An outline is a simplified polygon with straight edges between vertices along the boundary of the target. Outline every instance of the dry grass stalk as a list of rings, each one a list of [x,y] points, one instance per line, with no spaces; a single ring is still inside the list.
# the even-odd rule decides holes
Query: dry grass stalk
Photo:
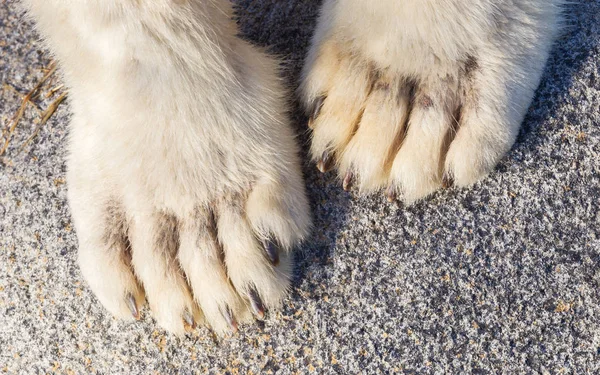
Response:
[[[0,156],[4,155],[9,146],[13,134],[24,114],[28,104],[39,94],[40,89],[43,85],[56,71],[56,64],[52,63],[44,77],[36,84],[36,86],[23,97],[21,104],[10,124],[3,130],[1,138],[5,139],[3,147],[0,150]],[[47,110],[42,113],[42,120],[40,123],[42,126],[55,111],[58,106],[64,99],[64,94],[51,104]],[[36,134],[40,130],[36,128]],[[53,108],[50,112],[49,110]]]
[[[60,104],[64,101],[67,95],[64,91],[54,102],[52,102],[42,115],[42,119],[36,127],[32,135],[23,143],[19,149],[18,154],[36,137],[43,126],[51,117],[58,108]]]

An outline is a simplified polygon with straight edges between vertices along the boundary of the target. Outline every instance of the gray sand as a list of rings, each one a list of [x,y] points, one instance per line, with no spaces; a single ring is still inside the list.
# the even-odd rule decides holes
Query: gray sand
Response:
[[[159,330],[146,310],[141,323],[119,323],[106,313],[84,283],[76,262],[76,237],[71,227],[64,182],[68,105],[63,105],[31,144],[19,153],[18,148],[33,131],[39,112],[29,106],[4,158],[0,158],[0,373],[123,374],[161,373],[282,374],[367,374],[596,374],[600,373],[600,105],[600,0],[584,0],[568,7],[572,26],[557,44],[516,146],[491,176],[470,189],[450,189],[410,207],[388,203],[380,196],[366,198],[344,192],[330,175],[322,176],[308,163],[305,170],[316,223],[314,235],[298,255],[298,268],[293,290],[282,311],[271,314],[265,324],[245,327],[234,337],[216,340],[205,327],[182,339]],[[243,35],[286,58],[286,77],[293,86],[315,22],[318,0],[239,0]],[[11,0],[0,3],[0,73],[3,85],[0,96],[0,123],[4,128],[18,107],[21,98],[43,75],[42,68],[49,64],[30,25],[20,19]],[[306,119],[295,116],[300,132]],[[42,100],[38,107],[45,108],[51,100]]]

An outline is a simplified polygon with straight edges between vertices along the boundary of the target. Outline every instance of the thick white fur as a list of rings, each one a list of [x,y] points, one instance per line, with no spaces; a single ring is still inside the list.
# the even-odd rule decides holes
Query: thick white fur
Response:
[[[276,307],[288,288],[291,270],[290,249],[307,235],[310,219],[294,136],[286,112],[287,93],[277,76],[277,62],[237,37],[228,0],[23,0],[60,67],[69,91],[72,113],[68,166],[69,201],[80,244],[79,256],[82,272],[101,302],[117,317],[132,317],[126,295],[133,294],[139,306],[146,296],[157,322],[172,332],[182,333],[186,314],[199,318],[198,304],[208,322],[220,333],[235,325],[227,318],[228,307],[238,321],[248,318],[249,290],[254,285],[266,307]],[[125,230],[131,245],[131,261],[122,253],[123,242],[108,240],[119,217],[106,212],[113,205],[123,212]],[[282,251],[279,267],[272,266],[260,242],[269,237],[279,243]],[[161,249],[171,243],[165,238],[174,234],[179,249]],[[212,214],[216,223],[216,233],[211,234]],[[175,218],[177,225],[169,227],[169,218]]]
[[[312,113],[318,97],[326,97],[318,117],[314,119],[312,153],[314,160],[320,160],[324,153],[336,154],[340,177],[351,175],[364,192],[390,186],[390,191],[398,190],[407,203],[424,197],[442,185],[443,176],[461,186],[472,184],[488,173],[513,144],[524,116],[537,87],[552,44],[559,30],[562,0],[325,0],[304,70],[301,88],[302,101]],[[473,69],[468,75],[463,72],[469,60]],[[462,107],[458,125],[454,116]]]

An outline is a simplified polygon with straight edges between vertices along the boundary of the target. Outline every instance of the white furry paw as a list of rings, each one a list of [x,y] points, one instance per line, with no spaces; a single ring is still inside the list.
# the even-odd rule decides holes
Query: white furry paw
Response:
[[[310,124],[313,132],[311,154],[319,169],[324,173],[335,164],[346,190],[354,183],[363,191],[373,191],[387,186],[390,198],[400,191],[404,201],[411,202],[427,195],[453,180],[460,186],[471,184],[487,174],[510,144],[510,139],[485,139],[472,132],[472,125],[459,129],[458,118],[467,119],[474,116],[475,109],[465,105],[469,98],[462,98],[460,91],[467,86],[478,63],[473,59],[465,61],[454,77],[433,76],[427,81],[418,81],[393,72],[377,69],[365,59],[347,55],[333,47],[322,53],[311,74],[318,74],[331,77],[312,105]],[[329,70],[326,74],[319,70]]]
[[[195,327],[196,322],[205,321],[218,333],[237,330],[238,322],[247,322],[253,317],[263,319],[266,309],[277,308],[288,290],[292,273],[292,249],[305,234],[308,226],[307,210],[302,198],[297,202],[287,198],[278,187],[259,184],[247,191],[223,197],[207,205],[199,204],[184,214],[164,210],[146,209],[135,209],[127,202],[109,200],[97,205],[93,203],[99,196],[89,196],[76,188],[70,193],[74,216],[77,220],[80,242],[79,259],[82,272],[97,297],[110,312],[120,318],[140,318],[140,307],[147,298],[153,315],[159,324],[169,331],[178,334]]]
[[[310,217],[294,132],[288,122],[285,98],[287,92],[277,74],[278,62],[236,36],[229,1],[191,1],[178,2],[108,3],[100,7],[92,1],[66,5],[59,1],[31,3],[31,12],[62,64],[73,110],[67,180],[72,217],[79,240],[79,257],[82,273],[101,303],[117,317],[137,318],[146,299],[159,325],[179,335],[202,319],[220,334],[237,328],[238,324],[264,315],[267,310],[279,307],[291,283],[293,250],[309,233]]]
[[[517,133],[540,77],[556,25],[556,6],[540,3],[528,8],[507,4],[478,8],[453,3],[430,5],[433,9],[426,11],[415,5],[386,1],[368,3],[349,0],[345,2],[325,1],[301,81],[301,96],[310,117],[309,125],[312,130],[311,157],[323,173],[335,167],[346,190],[353,185],[367,193],[385,189],[389,199],[401,198],[406,204],[422,198],[442,187],[471,185],[488,174],[514,143]],[[510,19],[502,28],[484,22],[486,18],[499,20]]]

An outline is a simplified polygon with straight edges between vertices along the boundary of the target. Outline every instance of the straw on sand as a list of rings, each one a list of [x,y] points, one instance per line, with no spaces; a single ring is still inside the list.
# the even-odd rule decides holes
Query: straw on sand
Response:
[[[4,155],[8,148],[13,135],[24,114],[27,107],[38,94],[43,85],[55,74],[57,68],[55,63],[53,62],[44,76],[36,85],[33,89],[28,92],[23,98],[20,106],[7,127],[3,130],[1,138],[4,139],[4,143],[0,151],[0,156]],[[41,114],[41,118],[32,135],[23,143],[19,149],[19,154],[38,134],[41,129],[52,116],[67,96],[66,92],[63,92],[59,97],[52,102]],[[50,90],[46,96],[47,99],[63,88],[63,86],[61,85]]]

